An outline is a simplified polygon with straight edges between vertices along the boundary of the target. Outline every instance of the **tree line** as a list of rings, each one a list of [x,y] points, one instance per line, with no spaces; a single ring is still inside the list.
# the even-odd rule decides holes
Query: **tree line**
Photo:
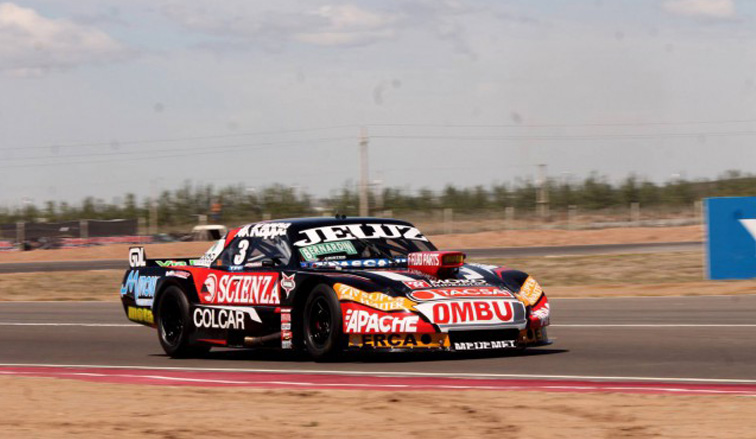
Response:
[[[299,188],[276,184],[255,190],[239,185],[216,187],[212,185],[193,185],[187,182],[176,190],[163,190],[155,200],[147,197],[140,199],[132,192],[110,202],[94,197],[87,197],[78,204],[48,201],[42,205],[29,204],[19,207],[0,207],[0,223],[41,220],[51,222],[84,219],[148,218],[153,201],[161,225],[182,225],[196,223],[201,215],[207,215],[210,222],[236,223],[262,219],[319,215],[326,213],[356,215],[359,207],[359,191],[355,185],[347,184],[323,198],[316,198]],[[594,173],[579,182],[553,178],[545,182],[549,208],[553,210],[565,210],[570,206],[578,206],[582,212],[627,206],[635,202],[644,207],[690,207],[695,202],[707,197],[756,195],[756,176],[738,171],[728,171],[717,178],[692,180],[677,178],[660,184],[632,175],[619,182],[612,183],[608,177]],[[471,213],[500,210],[510,206],[520,211],[534,211],[537,203],[538,184],[531,179],[521,179],[509,184],[497,184],[489,186],[460,187],[449,184],[439,191],[393,187],[370,191],[370,204],[372,213],[389,209],[396,215],[450,208],[459,213]]]

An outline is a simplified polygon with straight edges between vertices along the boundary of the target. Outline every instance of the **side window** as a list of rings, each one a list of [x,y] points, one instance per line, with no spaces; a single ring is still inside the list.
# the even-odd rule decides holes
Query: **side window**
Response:
[[[285,237],[280,237],[268,239],[254,237],[252,238],[238,238],[234,239],[221,255],[218,261],[220,266],[243,266],[247,268],[262,267],[274,267],[288,265],[291,258],[291,252],[288,241]]]
[[[197,261],[196,265],[199,266],[209,267],[212,264],[217,265],[216,257],[221,253],[225,244],[225,238],[222,238],[214,243],[201,258]]]

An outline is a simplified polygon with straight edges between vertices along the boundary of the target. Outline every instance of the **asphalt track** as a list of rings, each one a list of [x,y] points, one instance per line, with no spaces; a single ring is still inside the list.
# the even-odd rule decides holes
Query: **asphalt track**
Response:
[[[697,251],[702,249],[703,243],[699,242],[668,242],[664,243],[610,244],[561,246],[521,247],[495,248],[460,249],[471,258],[505,258],[555,256],[583,256],[607,254],[641,254],[667,252]],[[76,271],[122,269],[128,268],[128,263],[125,258],[121,260],[65,261],[45,262],[0,263],[0,274],[7,273],[19,273],[65,271]]]
[[[0,366],[77,365],[90,368],[118,367],[158,369],[197,373],[202,371],[261,372],[280,374],[338,374],[342,376],[439,378],[458,377],[469,379],[580,380],[623,382],[705,383],[721,385],[739,384],[753,386],[756,382],[756,295],[736,296],[643,297],[594,299],[552,299],[553,324],[549,336],[556,342],[551,346],[527,350],[521,353],[420,354],[349,355],[340,361],[328,363],[314,363],[301,354],[259,350],[214,350],[204,359],[173,360],[165,356],[159,346],[154,330],[128,323],[118,302],[0,302]]]

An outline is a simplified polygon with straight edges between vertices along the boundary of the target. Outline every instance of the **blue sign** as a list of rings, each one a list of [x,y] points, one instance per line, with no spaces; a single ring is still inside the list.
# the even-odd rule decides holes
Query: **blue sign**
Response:
[[[712,280],[727,279],[747,279],[756,277],[756,197],[728,197],[726,198],[710,198],[705,200],[707,236],[706,250],[707,254],[707,277]]]

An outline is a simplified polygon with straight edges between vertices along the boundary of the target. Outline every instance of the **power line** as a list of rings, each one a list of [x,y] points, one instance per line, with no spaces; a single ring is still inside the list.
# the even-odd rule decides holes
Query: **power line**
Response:
[[[742,123],[756,123],[756,119],[733,119],[735,120],[701,121],[661,121],[655,122],[651,121],[631,122],[603,122],[571,123],[522,123],[500,124],[445,124],[423,123],[382,123],[368,124],[369,127],[417,127],[440,128],[544,128],[594,127],[635,126],[668,126],[691,125],[729,124]]]
[[[546,140],[555,141],[588,140],[629,139],[685,138],[727,137],[756,135],[756,131],[733,131],[731,132],[704,132],[676,133],[634,134],[630,133],[616,134],[600,134],[590,135],[586,134],[578,135],[518,135],[496,136],[458,135],[414,135],[410,134],[392,135],[379,135],[371,136],[371,138],[419,140],[458,140],[481,141],[522,140]]]
[[[274,142],[249,143],[225,145],[190,147],[155,149],[151,149],[147,151],[131,151],[113,152],[93,153],[71,154],[55,156],[20,157],[3,159],[3,161],[39,160],[54,159],[64,159],[86,157],[109,156],[118,156],[138,154],[148,154],[164,152],[174,152],[183,153],[184,151],[211,150],[215,152],[221,152],[233,149],[260,146],[270,146],[292,144],[301,144],[304,142],[320,142],[353,139],[352,137],[343,137],[322,138],[303,140],[293,140]],[[259,149],[267,149],[265,148],[256,148]]]
[[[304,141],[296,141],[280,142],[264,144],[250,144],[228,145],[224,147],[215,148],[209,150],[205,147],[189,148],[178,151],[173,149],[165,150],[157,150],[133,152],[105,153],[100,155],[110,156],[115,155],[135,155],[150,154],[149,156],[143,157],[129,157],[118,159],[119,162],[142,160],[155,160],[169,158],[173,159],[190,156],[211,155],[217,154],[221,148],[225,148],[225,150],[244,148],[254,151],[276,148],[284,148],[299,147],[306,143],[314,143],[332,141],[349,140],[353,140],[353,137],[336,137],[332,138],[311,139]],[[0,169],[32,168],[50,166],[73,165],[86,164],[111,163],[116,159],[105,159],[103,160],[71,161],[15,165],[0,166]],[[153,155],[157,152],[171,152],[171,154],[165,155]],[[188,150],[200,150],[199,152],[189,153],[183,153]],[[49,159],[52,157],[39,157],[35,159]],[[253,148],[247,148],[251,146],[260,146]],[[76,157],[83,156],[89,156],[80,154]],[[73,157],[67,156],[62,158]]]
[[[183,137],[148,139],[120,141],[114,140],[106,142],[72,143],[54,144],[20,147],[1,148],[0,151],[24,150],[33,149],[77,148],[87,147],[106,146],[111,147],[115,145],[120,146],[179,142],[201,140],[207,140],[242,137],[269,135],[292,134],[331,130],[335,129],[356,128],[358,125],[337,125],[330,126],[300,129],[269,131],[249,132],[232,134],[193,136]]]

